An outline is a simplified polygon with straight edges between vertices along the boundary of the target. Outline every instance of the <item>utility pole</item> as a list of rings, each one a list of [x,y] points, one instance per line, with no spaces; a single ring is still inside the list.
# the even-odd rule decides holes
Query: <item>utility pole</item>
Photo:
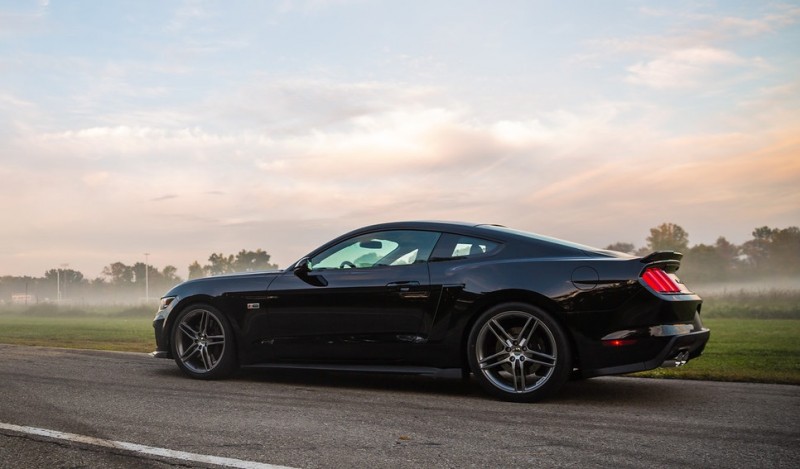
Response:
[[[149,257],[150,253],[145,252],[147,253],[144,253],[145,257],[145,285],[146,289],[145,296],[146,302],[150,303],[149,302]]]
[[[61,264],[60,264],[62,268],[65,272],[65,277],[63,289],[63,295],[62,297],[60,293],[60,298],[58,299],[66,299],[67,293],[67,289],[66,287],[68,278],[66,270],[69,265],[68,263],[63,263]]]

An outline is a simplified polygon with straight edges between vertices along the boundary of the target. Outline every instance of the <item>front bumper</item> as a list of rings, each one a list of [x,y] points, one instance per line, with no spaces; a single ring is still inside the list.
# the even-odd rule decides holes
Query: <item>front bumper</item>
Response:
[[[152,356],[156,358],[172,358],[171,354],[169,350],[169,346],[163,333],[165,318],[161,317],[157,317],[153,322],[156,344],[156,350],[151,353]]]

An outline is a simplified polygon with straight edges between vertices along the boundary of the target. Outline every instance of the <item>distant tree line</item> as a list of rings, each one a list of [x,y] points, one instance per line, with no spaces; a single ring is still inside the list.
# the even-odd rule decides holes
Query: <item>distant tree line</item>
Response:
[[[138,302],[148,298],[152,300],[158,298],[173,286],[183,281],[177,274],[177,268],[169,264],[160,270],[154,266],[139,262],[129,265],[118,261],[104,267],[100,276],[93,279],[86,278],[82,272],[67,268],[50,269],[45,272],[43,277],[19,276],[0,276],[0,303],[28,304],[49,301],[124,303]],[[261,249],[251,251],[243,249],[235,255],[225,255],[221,253],[212,253],[208,259],[208,264],[201,265],[195,260],[189,267],[189,279],[235,272],[275,269],[277,265],[270,263],[270,255]]]
[[[205,277],[211,275],[218,275],[237,272],[242,272],[262,270],[277,269],[278,265],[270,263],[270,255],[261,249],[254,251],[250,251],[242,250],[235,255],[225,255],[221,253],[214,253],[208,258],[209,264],[201,265],[195,260],[189,267],[189,279]]]
[[[645,255],[650,252],[662,250],[678,251],[684,254],[680,272],[682,279],[695,282],[711,282],[733,280],[744,280],[760,277],[795,275],[800,274],[800,228],[793,226],[781,229],[764,226],[756,229],[752,232],[752,238],[740,245],[733,244],[721,235],[714,244],[699,244],[689,247],[689,234],[679,225],[671,223],[665,223],[651,229],[645,246],[637,249],[632,243],[620,242],[609,245],[606,249],[638,255]]]
[[[752,238],[740,245],[733,244],[721,235],[714,244],[697,244],[690,247],[688,233],[677,224],[664,223],[651,229],[645,246],[637,248],[633,243],[619,242],[608,245],[606,249],[644,256],[652,251],[669,250],[681,252],[684,256],[680,271],[682,279],[692,282],[710,282],[753,279],[762,277],[800,275],[800,229],[794,226],[783,228],[760,227],[753,231]],[[50,269],[41,277],[0,276],[0,303],[31,303],[64,300],[76,302],[130,303],[140,301],[146,297],[155,299],[183,280],[176,274],[178,269],[170,265],[161,269],[139,262],[129,265],[122,262],[115,262],[104,267],[101,276],[88,280],[81,272],[70,269]],[[261,249],[253,251],[242,250],[235,254],[212,253],[205,265],[195,261],[188,267],[190,279],[236,272],[275,269],[277,265],[270,263],[270,255]]]

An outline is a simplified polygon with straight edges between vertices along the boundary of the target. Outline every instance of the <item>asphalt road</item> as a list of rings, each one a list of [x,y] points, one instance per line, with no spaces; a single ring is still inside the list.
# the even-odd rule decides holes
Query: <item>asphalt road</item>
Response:
[[[192,467],[203,463],[135,453],[128,450],[66,441],[7,429],[11,426],[30,427],[197,454],[303,468],[326,467],[609,467],[800,467],[800,387],[795,386],[622,378],[601,378],[568,383],[559,396],[539,404],[513,404],[493,400],[480,392],[475,383],[415,377],[249,370],[228,381],[202,382],[183,377],[172,361],[154,359],[144,354],[83,351],[0,345],[0,467]]]

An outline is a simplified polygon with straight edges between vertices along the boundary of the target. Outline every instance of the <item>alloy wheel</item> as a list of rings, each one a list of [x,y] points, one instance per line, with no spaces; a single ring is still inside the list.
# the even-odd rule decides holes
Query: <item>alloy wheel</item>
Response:
[[[553,375],[558,359],[558,347],[552,331],[545,323],[529,312],[521,311],[505,311],[491,317],[479,330],[475,343],[475,356],[480,373],[497,389],[509,393],[529,393],[542,387]]]
[[[181,317],[175,331],[175,347],[178,359],[189,371],[199,374],[205,374],[211,372],[220,362],[226,351],[226,340],[225,329],[219,318],[209,310],[203,309],[194,309]]]

